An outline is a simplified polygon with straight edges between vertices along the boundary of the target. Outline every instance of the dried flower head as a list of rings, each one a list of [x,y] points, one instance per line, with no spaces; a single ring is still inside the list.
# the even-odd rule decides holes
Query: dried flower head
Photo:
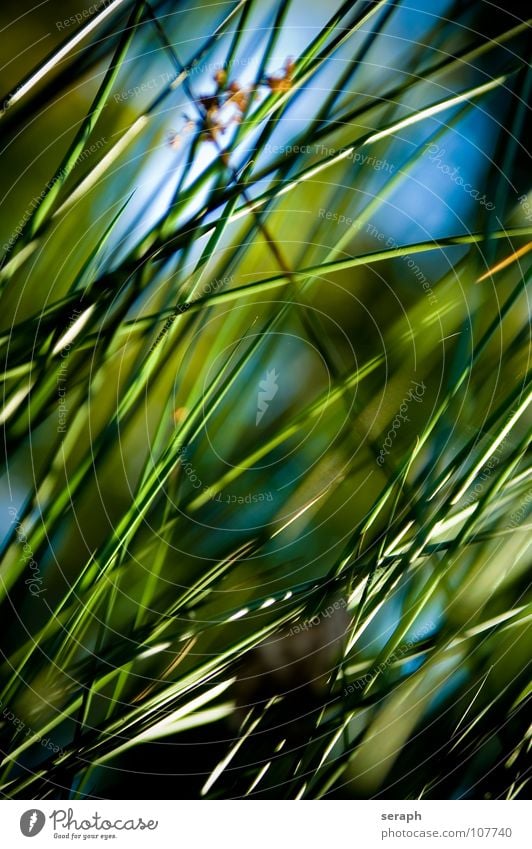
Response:
[[[218,87],[216,93],[207,95],[201,95],[197,102],[202,113],[199,124],[200,138],[207,141],[216,142],[221,135],[225,134],[230,126],[240,123],[251,101],[259,96],[258,85],[245,87],[235,80],[229,82],[226,69],[220,68],[215,73],[213,78]],[[288,56],[281,71],[266,77],[260,82],[259,86],[267,86],[271,91],[278,92],[289,91],[292,86],[295,63],[292,58]],[[178,148],[181,143],[183,133],[177,133],[173,132],[169,140],[172,148]]]
[[[224,87],[227,82],[227,73],[225,69],[218,69],[214,75],[214,80],[219,87]]]
[[[295,61],[290,57],[288,57],[285,62],[283,69],[275,74],[266,77],[266,82],[272,92],[283,92],[291,89],[293,82],[293,75],[295,68]]]

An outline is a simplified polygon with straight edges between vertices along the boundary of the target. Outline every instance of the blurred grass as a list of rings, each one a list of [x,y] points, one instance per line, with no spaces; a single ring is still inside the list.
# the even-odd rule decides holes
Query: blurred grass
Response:
[[[4,143],[0,345],[3,353],[4,503],[1,584],[3,619],[0,732],[2,793],[7,797],[268,797],[513,798],[525,795],[529,768],[529,623],[530,403],[528,282],[532,225],[522,198],[529,190],[524,132],[529,98],[528,28],[509,8],[490,13],[485,4],[346,3],[330,6],[243,0],[214,6],[124,2],[34,85],[18,88],[48,55],[37,46],[7,74],[1,121]],[[493,201],[491,210],[472,198],[451,175],[466,159],[468,184]],[[255,417],[267,373],[277,381],[260,424]],[[324,614],[339,598],[348,613],[328,629]],[[448,169],[438,169],[426,153],[437,144]],[[295,631],[316,616],[322,624]]]

